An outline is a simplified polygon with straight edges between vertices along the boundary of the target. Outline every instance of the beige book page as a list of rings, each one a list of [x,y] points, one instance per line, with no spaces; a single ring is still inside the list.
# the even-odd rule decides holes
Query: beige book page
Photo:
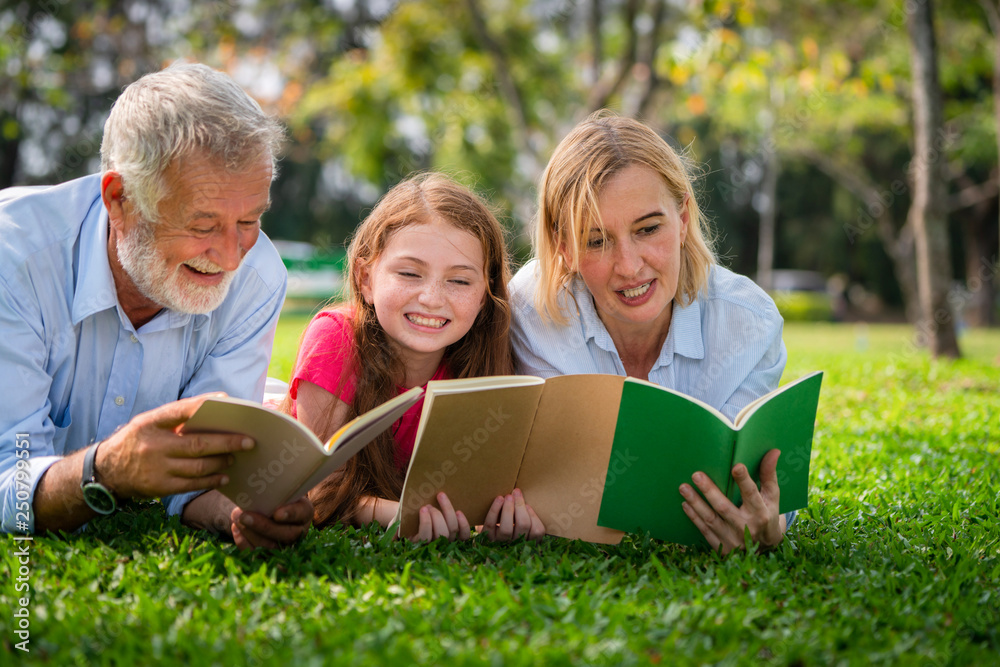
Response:
[[[419,433],[402,492],[399,514],[400,520],[399,535],[408,537],[416,534],[419,527],[419,508],[427,503],[437,506],[437,492],[445,491],[455,510],[461,510],[473,526],[482,524],[494,498],[512,491],[543,385],[537,379],[533,385],[472,390],[465,393],[435,394],[435,381],[428,384]]]
[[[547,378],[516,483],[551,535],[600,543],[617,544],[624,535],[621,531],[600,527],[597,523],[617,420],[624,377],[611,375],[570,375]]]

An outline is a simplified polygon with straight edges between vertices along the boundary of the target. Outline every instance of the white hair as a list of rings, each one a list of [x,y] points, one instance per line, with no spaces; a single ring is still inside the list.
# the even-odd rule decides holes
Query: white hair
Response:
[[[151,222],[159,221],[158,205],[164,194],[163,173],[176,159],[195,154],[206,156],[231,172],[242,171],[262,159],[270,158],[273,178],[276,174],[276,158],[284,138],[284,129],[277,120],[265,114],[259,105],[227,75],[202,64],[177,63],[159,72],[148,74],[126,87],[113,106],[106,122],[101,148],[102,172],[114,170],[121,175],[125,190],[143,218]]]

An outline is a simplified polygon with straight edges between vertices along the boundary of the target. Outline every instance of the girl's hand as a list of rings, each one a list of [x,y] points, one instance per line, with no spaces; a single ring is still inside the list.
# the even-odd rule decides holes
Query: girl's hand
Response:
[[[471,526],[462,511],[455,511],[445,492],[437,493],[437,498],[440,509],[429,504],[422,507],[419,512],[419,526],[418,533],[409,539],[414,542],[424,542],[443,537],[451,541],[456,539],[467,540],[471,537]]]
[[[687,484],[680,485],[680,493],[686,499],[682,506],[687,515],[704,536],[712,548],[725,554],[735,549],[744,549],[744,528],[748,528],[753,542],[765,549],[773,548],[781,543],[786,528],[785,517],[778,512],[780,490],[777,479],[776,466],[781,451],[772,448],[764,457],[760,465],[761,485],[759,490],[743,464],[737,464],[731,473],[739,486],[744,501],[738,509],[703,472],[696,473],[691,477],[703,494],[704,499]]]
[[[545,529],[544,525],[532,508],[526,504],[522,493],[520,489],[515,488],[512,493],[505,496],[498,496],[494,501],[485,519],[483,529],[491,541],[509,541],[525,535],[529,540],[540,541],[545,534]]]

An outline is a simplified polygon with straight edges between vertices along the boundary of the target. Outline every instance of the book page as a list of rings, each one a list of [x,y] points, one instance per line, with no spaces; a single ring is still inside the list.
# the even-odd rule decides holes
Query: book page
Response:
[[[419,525],[419,508],[426,504],[437,505],[436,493],[445,491],[456,510],[461,510],[473,526],[481,524],[495,496],[511,493],[543,386],[541,379],[535,378],[519,386],[477,387],[472,391],[455,393],[463,379],[428,382],[418,435],[401,496],[399,514],[399,534],[408,537],[417,533]]]
[[[547,534],[593,542],[617,544],[624,534],[620,531],[598,526],[597,520],[607,476],[624,377],[613,375],[567,375],[547,379],[539,404],[516,484],[524,493],[525,498],[545,525]]]
[[[812,443],[823,372],[814,372],[786,385],[768,395],[746,418],[737,438],[734,463],[744,463],[754,479],[759,481],[760,460],[773,447],[781,450],[777,471],[780,494],[779,509],[782,513],[806,507],[808,499],[808,482]],[[738,506],[742,501],[738,487],[734,482],[728,495]]]

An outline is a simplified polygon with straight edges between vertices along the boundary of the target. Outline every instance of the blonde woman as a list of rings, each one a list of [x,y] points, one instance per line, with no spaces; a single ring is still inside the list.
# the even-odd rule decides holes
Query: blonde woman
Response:
[[[578,125],[557,147],[541,179],[534,244],[536,257],[518,272],[510,286],[513,312],[512,337],[519,372],[547,377],[561,374],[606,373],[636,377],[688,394],[715,407],[731,419],[746,405],[777,387],[786,361],[781,318],[772,300],[753,282],[718,265],[708,241],[691,182],[683,161],[661,137],[639,121],[598,112]],[[745,501],[736,508],[705,474],[696,473],[692,480],[704,498],[687,483],[679,488],[685,511],[713,548],[726,552],[744,547],[744,527],[762,548],[778,545],[795,513],[778,514],[777,450],[770,450],[761,464],[761,486],[759,490],[742,464],[732,470]]]

